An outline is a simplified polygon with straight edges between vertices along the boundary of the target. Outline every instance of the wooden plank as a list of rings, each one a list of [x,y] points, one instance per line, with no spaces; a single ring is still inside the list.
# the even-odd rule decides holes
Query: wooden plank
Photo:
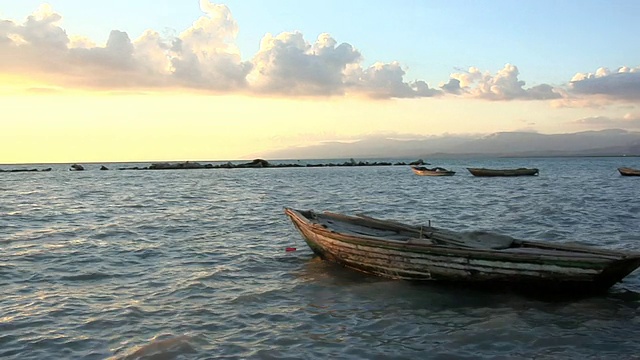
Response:
[[[588,253],[576,253],[569,256],[558,254],[558,256],[551,256],[547,251],[545,255],[532,252],[506,252],[503,250],[496,250],[473,248],[467,248],[436,245],[432,246],[411,244],[397,241],[392,242],[385,239],[344,234],[338,233],[334,233],[327,229],[318,229],[314,236],[325,236],[345,242],[378,248],[384,251],[394,250],[406,253],[430,253],[435,255],[444,254],[449,254],[481,259],[509,259],[513,261],[531,261],[551,263],[560,261],[585,262],[610,262],[611,258],[601,256]]]
[[[506,259],[500,260],[492,260],[470,259],[463,257],[441,255],[419,254],[409,254],[399,251],[381,251],[381,249],[373,247],[359,246],[342,242],[327,237],[323,237],[317,240],[323,241],[325,247],[337,254],[342,253],[355,254],[369,258],[372,260],[380,260],[398,263],[399,265],[416,264],[427,266],[436,263],[444,267],[448,264],[451,268],[468,269],[489,272],[493,269],[499,272],[505,271],[513,275],[519,271],[543,271],[551,273],[585,273],[598,274],[604,267],[604,261],[598,261],[591,263],[591,266],[577,266],[578,262],[565,261],[563,267],[562,263],[548,264],[530,262],[514,261]]]

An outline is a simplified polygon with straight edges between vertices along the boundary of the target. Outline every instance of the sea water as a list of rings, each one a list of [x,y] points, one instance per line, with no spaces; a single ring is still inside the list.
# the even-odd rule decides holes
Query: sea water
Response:
[[[389,166],[139,171],[99,171],[100,165],[115,169],[123,164],[83,164],[87,171],[68,171],[69,165],[3,165],[1,169],[53,167],[50,172],[0,174],[0,359],[386,359],[533,358],[540,359],[587,358],[634,358],[640,354],[640,269],[602,296],[552,301],[523,294],[412,283],[369,276],[316,259],[282,211],[284,207],[353,213],[459,230],[488,230],[524,239],[579,243],[626,251],[640,251],[640,178],[620,176],[615,169],[620,166],[640,167],[640,158],[524,158],[439,160],[434,165],[458,171],[454,177],[422,177],[414,175],[408,166]],[[471,176],[464,167],[539,167],[538,177],[480,178]]]

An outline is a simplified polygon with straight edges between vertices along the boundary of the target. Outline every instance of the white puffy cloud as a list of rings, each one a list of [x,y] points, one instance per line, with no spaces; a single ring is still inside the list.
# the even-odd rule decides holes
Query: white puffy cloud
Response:
[[[28,16],[24,26],[18,28],[16,34],[21,37],[25,42],[37,47],[59,49],[65,49],[69,41],[66,32],[58,26],[62,18],[59,14],[53,12],[52,8],[48,5],[44,4],[37,9],[32,15]]]
[[[338,45],[336,41],[327,34],[321,34],[314,44],[307,43],[300,32],[292,32],[290,33],[282,33],[276,36],[268,34],[262,39],[260,49],[253,59],[253,70],[248,77],[250,83],[255,90],[264,93],[273,93],[293,95],[331,95],[344,93],[345,86],[343,71],[351,64],[357,63],[362,55],[350,45],[345,43]]]
[[[0,19],[0,72],[37,77],[52,86],[118,90],[137,90],[180,87],[216,92],[251,92],[268,95],[321,96],[352,94],[376,98],[432,96],[442,94],[440,90],[430,88],[425,81],[404,82],[405,72],[398,63],[377,63],[368,68],[361,67],[362,55],[351,44],[338,42],[328,34],[322,34],[310,45],[299,32],[284,33],[274,36],[268,34],[263,38],[259,52],[249,61],[243,61],[235,41],[238,31],[238,26],[227,6],[214,4],[207,0],[200,0],[200,7],[203,13],[188,29],[173,37],[162,36],[156,31],[149,29],[133,41],[125,31],[112,30],[105,46],[99,46],[89,39],[76,36],[70,38],[61,26],[62,16],[56,13],[47,5],[42,6],[22,23]]]
[[[571,79],[569,91],[574,95],[587,96],[598,96],[612,99],[636,102],[640,99],[640,67],[632,68],[624,66],[615,71],[611,71],[607,68],[602,67],[597,69],[595,73],[578,73]]]
[[[180,87],[196,88],[214,91],[223,91],[246,88],[245,78],[250,69],[250,64],[241,60],[240,54],[234,42],[238,29],[227,6],[210,4],[207,0],[201,0],[200,4],[204,15],[195,21],[192,26],[175,38],[163,38],[157,32],[149,30],[132,42],[126,32],[113,30],[105,46],[97,46],[88,39],[75,37],[71,40],[60,26],[62,18],[47,5],[42,6],[21,24],[6,20],[0,22],[0,71],[31,76],[38,74],[57,85],[115,89],[131,88]]]
[[[245,87],[245,78],[251,67],[249,63],[242,62],[239,50],[235,44],[235,39],[238,32],[238,26],[229,9],[226,5],[213,4],[206,0],[200,0],[201,10],[207,14],[195,21],[191,27],[182,33],[174,44],[172,58],[172,63],[177,80],[184,86],[194,86],[198,88],[209,89],[228,90],[241,88]]]
[[[562,98],[562,90],[543,84],[525,89],[525,82],[519,79],[518,67],[508,64],[494,75],[471,66],[467,71],[451,74],[449,81],[433,89],[423,80],[405,81],[406,71],[398,62],[378,63],[364,67],[362,54],[351,44],[338,42],[328,34],[321,34],[310,44],[300,32],[286,32],[276,35],[267,34],[262,40],[260,50],[248,61],[244,61],[235,42],[239,28],[227,6],[214,4],[207,0],[200,0],[200,8],[204,14],[189,27],[176,36],[163,36],[152,29],[133,39],[124,31],[112,30],[106,45],[97,45],[89,39],[80,37],[69,37],[61,26],[62,16],[56,13],[46,4],[20,23],[0,19],[0,72],[41,78],[51,86],[92,88],[116,90],[138,90],[164,88],[186,88],[217,92],[249,92],[267,95],[302,96],[333,96],[352,95],[376,98],[409,98],[438,96],[448,94],[491,100],[544,100]],[[603,69],[593,74],[578,74],[572,82],[572,95],[601,93],[614,83],[629,97],[640,96],[638,88],[638,69],[622,68],[614,74]]]
[[[362,95],[374,98],[397,98],[433,96],[442,92],[430,88],[423,80],[408,83],[403,80],[405,72],[397,62],[387,63],[377,63],[366,69],[361,67],[362,55],[352,45],[345,43],[340,44],[328,34],[321,34],[313,44],[307,43],[300,32],[286,32],[275,36],[268,34],[262,40],[260,50],[253,59],[253,69],[248,78],[253,89],[261,93],[306,96],[323,96],[348,94],[355,95]]]
[[[61,16],[53,12],[49,5],[43,5],[33,14],[27,17],[23,24],[17,24],[8,20],[0,20],[0,55],[0,71],[12,74],[37,73],[48,73],[60,71],[66,67],[65,56],[69,39],[64,30],[58,26],[61,20]]]
[[[363,69],[358,66],[347,69],[346,76],[349,87],[352,91],[364,94],[373,98],[401,98],[430,97],[442,94],[440,90],[430,88],[426,82],[420,80],[409,83],[405,83],[403,79],[405,72],[397,61],[391,63],[377,63],[366,69]]]
[[[525,82],[518,79],[519,71],[515,65],[507,64],[494,75],[488,72],[481,72],[478,68],[472,67],[465,72],[451,74],[449,82],[440,85],[443,91],[453,94],[459,94],[472,97],[490,100],[547,100],[560,98],[561,96],[552,86],[545,84],[538,85],[530,88],[525,88]]]

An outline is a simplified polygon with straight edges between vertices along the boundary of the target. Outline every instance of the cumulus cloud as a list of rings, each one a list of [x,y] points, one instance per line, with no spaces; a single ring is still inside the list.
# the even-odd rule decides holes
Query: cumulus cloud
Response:
[[[0,72],[37,76],[50,86],[76,87],[125,91],[176,87],[228,93],[235,92],[250,92],[268,95],[282,95],[323,96],[353,94],[379,98],[404,97],[426,97],[442,94],[440,90],[430,88],[425,81],[404,82],[405,70],[397,63],[378,63],[368,68],[362,68],[362,54],[348,43],[339,43],[328,34],[321,34],[313,44],[308,43],[300,32],[287,32],[274,36],[268,34],[263,38],[259,52],[248,61],[243,61],[235,42],[239,28],[227,6],[214,4],[207,0],[200,0],[200,7],[204,15],[177,36],[166,37],[153,30],[147,30],[137,38],[131,39],[128,33],[118,30],[111,31],[106,45],[99,46],[89,39],[82,37],[70,37],[61,26],[62,16],[54,12],[50,5],[43,5],[22,23],[0,19]]]
[[[397,62],[385,64],[377,63],[366,69],[361,67],[362,54],[351,45],[346,43],[339,44],[328,33],[321,34],[313,44],[307,43],[300,32],[286,32],[275,36],[268,34],[262,40],[260,49],[252,61],[253,69],[248,78],[253,89],[258,92],[308,96],[323,95],[361,94],[374,98],[392,98],[425,97],[437,95],[440,91],[431,88],[423,80],[408,83],[403,80],[405,72]]]
[[[337,41],[327,34],[321,34],[314,44],[307,43],[300,32],[289,32],[274,36],[268,33],[262,40],[260,49],[252,60],[253,70],[248,77],[251,84],[257,91],[265,93],[273,93],[293,95],[327,95],[342,94],[346,86],[344,79],[344,71],[349,65],[356,64],[361,60],[361,54],[350,45],[345,43],[337,45]]]
[[[57,85],[115,89],[124,88],[187,87],[218,91],[245,88],[245,76],[251,69],[250,63],[241,61],[240,54],[234,43],[237,32],[237,26],[227,6],[211,4],[206,0],[201,0],[200,5],[204,15],[194,22],[192,26],[175,38],[163,38],[157,32],[149,30],[132,42],[127,33],[117,30],[112,31],[105,46],[97,46],[88,39],[76,37],[71,39],[60,26],[62,16],[52,11],[50,6],[44,5],[20,24],[6,20],[0,22],[0,52],[6,56],[0,57],[1,71],[32,76],[36,73]]]
[[[363,93],[374,98],[387,98],[391,97],[400,98],[430,97],[442,94],[440,90],[430,88],[426,82],[420,80],[408,83],[404,82],[403,79],[405,72],[397,61],[390,63],[377,63],[366,69],[359,67],[352,67],[347,70],[346,75],[349,88],[357,92]]]
[[[455,73],[450,76],[450,80],[446,84],[441,84],[440,88],[446,93],[462,95],[477,98],[496,101],[515,100],[547,100],[560,98],[561,94],[555,90],[552,86],[545,84],[538,85],[530,88],[525,88],[525,82],[518,79],[519,71],[515,65],[507,64],[494,75],[488,72],[481,72],[477,67],[472,67],[466,72]]]
[[[611,71],[604,67],[597,69],[595,73],[578,73],[571,79],[570,86],[570,92],[577,95],[598,96],[617,100],[634,101],[640,100],[640,67],[632,68],[624,66],[619,68],[615,71]]]
[[[26,72],[30,70],[43,71],[47,69],[57,70],[63,66],[63,55],[69,41],[67,35],[58,25],[61,19],[60,15],[53,13],[49,5],[43,5],[33,14],[29,16],[21,26],[5,19],[0,22],[0,51],[3,55],[0,59],[0,68],[9,73]]]
[[[406,81],[406,68],[397,62],[381,63],[364,66],[361,52],[349,43],[340,43],[329,34],[321,34],[312,42],[308,42],[300,32],[286,32],[276,35],[266,34],[258,52],[244,61],[236,44],[239,27],[227,6],[215,4],[207,0],[199,0],[202,15],[183,31],[173,36],[164,36],[150,29],[136,38],[121,30],[112,30],[105,45],[97,45],[90,39],[78,36],[69,36],[61,25],[63,18],[48,5],[43,5],[21,22],[0,19],[0,73],[41,79],[37,87],[61,89],[73,87],[122,91],[143,91],[147,89],[187,88],[217,93],[248,93],[283,96],[333,96],[354,95],[380,99],[430,97],[446,94],[493,101],[526,100],[550,100],[553,107],[604,107],[618,101],[635,103],[640,99],[640,67],[621,67],[614,71],[601,67],[593,73],[577,73],[563,88],[544,84],[527,87],[515,65],[507,64],[495,74],[475,67],[455,73],[437,88],[431,88],[424,80]],[[633,124],[635,120],[613,119]]]
[[[442,90],[446,93],[452,94],[459,95],[462,93],[461,81],[458,79],[451,78],[448,83],[442,84],[440,86]]]

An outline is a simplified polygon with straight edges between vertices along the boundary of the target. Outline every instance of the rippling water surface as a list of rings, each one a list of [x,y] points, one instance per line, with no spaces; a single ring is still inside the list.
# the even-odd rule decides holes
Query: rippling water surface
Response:
[[[517,294],[415,284],[367,276],[323,262],[314,257],[283,213],[283,207],[366,214],[413,223],[427,223],[456,230],[487,229],[522,238],[560,242],[571,241],[617,249],[640,251],[640,178],[620,177],[617,166],[640,167],[638,158],[445,160],[436,164],[459,172],[453,177],[418,177],[406,166],[150,171],[97,171],[101,164],[84,166],[89,170],[69,173],[67,165],[54,165],[51,172],[0,174],[0,359],[237,359],[325,359],[329,357],[355,359],[476,358],[634,358],[640,353],[640,269],[602,296],[551,301]],[[474,178],[463,167],[539,167],[539,177],[505,178]],[[296,252],[285,252],[286,247],[297,247]]]

